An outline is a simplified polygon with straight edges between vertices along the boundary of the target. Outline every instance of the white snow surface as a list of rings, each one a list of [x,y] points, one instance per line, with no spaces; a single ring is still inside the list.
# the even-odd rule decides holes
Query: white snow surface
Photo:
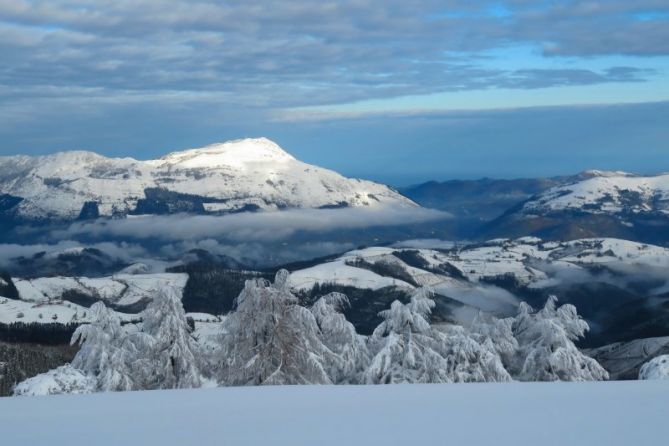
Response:
[[[205,203],[205,208],[213,212],[239,209],[246,204],[253,204],[267,210],[287,207],[316,208],[329,205],[368,206],[390,205],[414,207],[414,203],[386,186],[368,181],[346,178],[335,172],[298,161],[273,142],[265,138],[239,140],[216,144],[201,148],[172,153],[160,159],[143,161],[127,158],[108,158],[91,152],[73,151],[38,157],[20,156],[0,157],[0,192],[24,198],[18,206],[18,215],[31,218],[76,219],[86,201],[98,202],[100,215],[126,214],[135,208],[138,200],[144,198],[145,188],[160,188],[179,193],[202,196],[210,199],[211,203]]]
[[[655,211],[669,213],[669,173],[655,176],[637,176],[622,172],[608,172],[590,171],[588,176],[592,177],[572,184],[557,186],[546,191],[523,206],[522,213],[534,215],[552,211],[573,210],[595,213],[616,213],[624,210],[629,212],[640,213]]]
[[[121,438],[131,439],[132,444],[169,446],[190,444],[273,445],[307,446],[448,444],[465,445],[620,446],[665,444],[669,431],[666,415],[669,381],[632,381],[628,382],[554,383],[509,383],[366,386],[290,386],[231,388],[28,397],[0,398],[0,423],[4,445],[118,445]]]

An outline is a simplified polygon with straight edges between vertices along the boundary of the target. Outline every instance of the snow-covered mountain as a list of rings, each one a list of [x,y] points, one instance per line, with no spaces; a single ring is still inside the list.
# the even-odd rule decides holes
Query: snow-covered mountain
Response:
[[[595,214],[606,213],[610,214],[621,213],[644,213],[657,212],[669,215],[669,174],[648,177],[635,175],[623,172],[613,172],[591,171],[591,177],[574,183],[555,187],[548,190],[528,201],[522,207],[520,211],[527,215],[539,215],[554,211],[573,210]]]
[[[367,181],[346,178],[335,172],[298,161],[273,142],[265,138],[232,141],[169,154],[159,159],[144,161],[128,158],[108,158],[91,152],[73,151],[38,157],[20,156],[0,157],[0,215],[26,219],[68,220],[101,216],[121,216],[131,214],[162,214],[178,212],[219,213],[266,209],[396,205],[403,206],[416,206],[413,202],[386,186]]]
[[[611,172],[591,171],[580,175],[580,180],[553,187],[508,210],[505,214],[485,226],[482,231],[485,237],[516,237],[530,235],[559,240],[595,237],[612,237],[664,245],[669,239],[669,174],[653,176],[639,176],[622,172]]]

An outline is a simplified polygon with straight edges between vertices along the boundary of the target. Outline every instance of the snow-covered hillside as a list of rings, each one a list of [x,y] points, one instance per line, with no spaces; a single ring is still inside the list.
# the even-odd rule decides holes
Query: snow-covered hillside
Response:
[[[1,211],[24,219],[69,219],[137,213],[208,212],[228,212],[259,209],[304,208],[393,205],[416,206],[413,202],[386,186],[367,181],[346,178],[332,171],[298,161],[273,142],[265,138],[232,141],[174,153],[156,160],[142,161],[129,158],[108,158],[91,152],[73,151],[38,157],[20,156],[0,157],[0,185]]]
[[[292,269],[289,285],[307,300],[331,291],[347,292],[353,303],[348,315],[359,330],[365,334],[378,323],[378,312],[388,307],[393,300],[409,294],[418,286],[429,286],[436,292],[438,320],[469,324],[480,311],[504,317],[515,315],[519,301],[526,301],[536,307],[541,306],[549,295],[556,294],[560,301],[576,304],[593,328],[588,346],[593,347],[623,340],[667,335],[669,316],[662,305],[669,297],[669,248],[615,239],[588,239],[565,242],[552,242],[530,237],[515,240],[503,239],[442,249],[426,249],[426,241],[404,242],[397,247],[373,247],[351,251],[332,260],[315,262],[311,266]],[[54,322],[63,323],[81,321],[89,305],[100,299],[116,310],[129,313],[139,312],[157,291],[167,285],[182,290],[188,278],[186,274],[124,274],[98,278],[54,276],[31,279],[13,278],[19,299],[0,299],[0,322]],[[216,314],[227,311],[240,290],[229,293],[226,275],[221,273],[220,291],[205,299],[199,294],[215,285],[206,274],[193,276],[185,310]]]
[[[567,275],[588,277],[590,268],[604,266],[623,274],[631,269],[642,268],[646,271],[660,271],[669,268],[669,249],[617,239],[590,239],[567,242],[545,242],[531,236],[515,240],[501,239],[478,244],[443,250],[382,247],[366,248],[349,252],[334,260],[292,272],[290,280],[293,288],[307,290],[318,284],[333,284],[374,290],[392,286],[411,290],[418,286],[430,286],[438,293],[448,296],[465,304],[484,311],[509,310],[519,301],[511,294],[490,284],[504,277],[512,277],[515,282],[529,288],[540,289],[559,285]],[[665,292],[664,286],[656,290],[657,294]]]
[[[435,385],[357,386],[289,386],[116,393],[46,397],[0,398],[0,423],[4,445],[51,445],[94,444],[98,446],[118,444],[120,435],[135,444],[168,446],[173,445],[222,443],[239,446],[268,444],[293,446],[391,445],[427,444],[580,446],[602,445],[617,446],[665,444],[669,434],[666,412],[669,381],[635,381],[630,382],[457,384]]]
[[[615,342],[669,334],[669,279],[666,272],[669,268],[669,249],[657,246],[616,239],[587,239],[564,242],[544,241],[530,236],[514,240],[502,239],[438,250],[425,248],[427,242],[422,240],[404,242],[395,247],[378,247],[355,250],[329,261],[292,271],[290,282],[294,288],[311,297],[323,292],[338,291],[357,296],[354,307],[349,313],[357,327],[363,331],[369,329],[365,321],[374,321],[378,307],[364,303],[370,300],[382,302],[390,294],[409,293],[418,286],[429,285],[436,294],[437,308],[434,313],[441,320],[467,325],[473,321],[481,311],[503,317],[515,315],[519,302],[524,301],[535,307],[541,306],[550,295],[556,295],[560,302],[576,305],[592,328],[584,343],[583,347],[595,347]]]
[[[124,320],[136,319],[135,313],[142,309],[162,288],[171,287],[181,293],[189,276],[185,274],[161,273],[163,274],[139,274],[135,275],[121,274],[100,278],[72,277],[48,277],[33,279],[12,279],[19,294],[18,299],[11,299],[0,296],[0,323],[22,322],[27,323],[78,323],[90,321],[89,305],[97,300],[101,300],[112,307],[124,311],[118,314]]]
[[[590,178],[571,184],[563,185],[552,188],[525,203],[522,208],[521,212],[528,215],[540,215],[552,212],[568,210],[597,214],[616,213],[639,213],[658,212],[669,214],[669,174],[647,177],[634,175],[621,172],[603,172],[593,171]]]

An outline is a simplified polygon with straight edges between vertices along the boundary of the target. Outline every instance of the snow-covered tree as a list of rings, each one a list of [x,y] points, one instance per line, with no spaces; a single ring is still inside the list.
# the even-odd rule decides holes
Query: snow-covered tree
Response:
[[[379,313],[383,320],[373,333],[369,341],[375,353],[364,375],[364,381],[369,384],[418,383],[431,383],[452,382],[447,372],[448,364],[446,360],[437,350],[438,346],[427,318],[435,304],[430,298],[430,291],[420,288],[412,297],[408,305],[395,300],[389,309]]]
[[[332,383],[327,373],[329,362],[333,360],[335,354],[322,343],[319,327],[313,314],[308,309],[298,305],[298,300],[290,291],[288,284],[288,271],[282,270],[277,273],[274,284],[261,279],[247,280],[244,289],[236,299],[236,310],[230,313],[224,321],[222,342],[220,379],[224,383],[230,385],[316,384]]]
[[[335,355],[327,355],[331,360],[326,363],[326,370],[332,382],[336,384],[342,383],[352,384],[360,382],[360,376],[369,363],[369,352],[367,348],[365,337],[358,334],[353,326],[340,311],[349,305],[348,298],[342,293],[331,293],[319,298],[314,304],[311,309],[320,330],[322,342]]]
[[[379,314],[385,319],[374,332],[370,341],[376,348],[376,353],[365,373],[365,380],[369,383],[396,383],[400,382],[419,383],[467,382],[480,381],[509,381],[510,377],[504,368],[498,354],[491,348],[483,347],[465,328],[457,326],[431,327],[428,321],[428,317],[435,304],[428,289],[421,288],[414,293],[409,304],[404,305],[397,301],[393,302],[390,309]]]
[[[661,355],[647,362],[641,367],[639,375],[639,380],[669,380],[669,355]]]
[[[144,379],[146,388],[193,388],[202,386],[202,375],[200,369],[201,360],[199,347],[192,335],[178,291],[170,286],[164,286],[142,313],[142,332],[150,336],[149,338],[143,337],[139,343],[135,338],[135,345],[139,345],[141,353],[135,364]]]
[[[499,355],[500,359],[507,370],[513,367],[519,348],[518,343],[513,333],[513,326],[514,318],[508,318],[500,319],[488,314],[479,312],[470,327],[471,334],[483,347]]]
[[[101,302],[97,302],[89,308],[92,316],[91,323],[79,326],[74,332],[71,343],[81,343],[81,348],[72,362],[72,366],[87,375],[95,377],[96,381],[96,389],[100,391],[122,391],[136,389],[136,383],[130,366],[132,350],[132,346],[125,337],[118,316]]]
[[[487,339],[481,344],[473,334],[461,326],[449,325],[435,331],[436,349],[447,360],[447,374],[452,382],[504,382],[513,380],[507,371],[499,354],[491,340]]]
[[[590,326],[579,316],[575,307],[568,304],[557,307],[555,296],[550,296],[542,310],[535,312],[527,303],[521,303],[518,314],[513,323],[513,332],[519,344],[519,359],[515,372],[519,380],[528,381],[588,381],[608,379],[608,374],[597,361],[585,355],[573,343],[584,336]]]

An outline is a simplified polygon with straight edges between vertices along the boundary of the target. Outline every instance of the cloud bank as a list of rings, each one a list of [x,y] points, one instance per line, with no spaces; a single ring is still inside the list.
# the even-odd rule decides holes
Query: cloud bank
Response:
[[[211,238],[248,242],[263,241],[278,241],[289,238],[299,232],[325,233],[330,231],[417,224],[449,218],[450,214],[440,211],[422,208],[385,208],[308,209],[301,209],[270,212],[243,213],[221,216],[173,215],[167,216],[153,216],[119,219],[102,219],[89,222],[74,223],[65,229],[56,230],[51,233],[52,239],[69,239],[73,237],[88,237],[96,238],[119,237],[126,239],[155,239],[165,241],[187,241]]]

